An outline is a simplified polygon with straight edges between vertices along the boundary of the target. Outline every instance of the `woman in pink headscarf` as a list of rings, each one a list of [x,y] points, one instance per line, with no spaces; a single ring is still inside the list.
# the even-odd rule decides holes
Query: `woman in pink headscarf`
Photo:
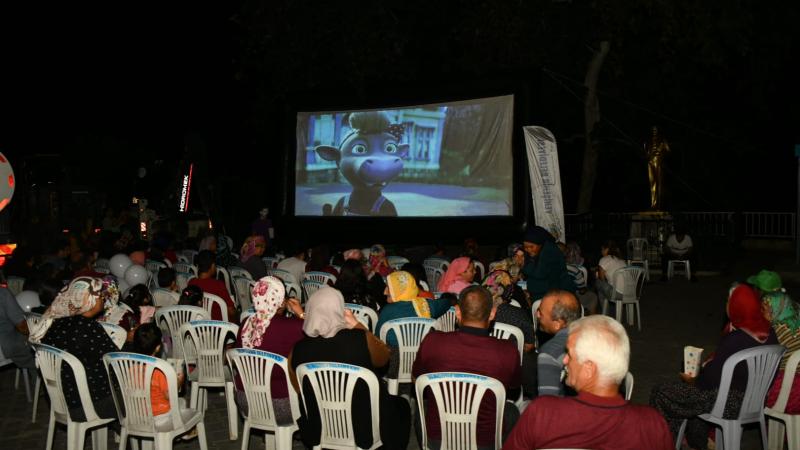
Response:
[[[381,277],[385,277],[395,270],[389,265],[385,249],[381,244],[376,244],[371,247],[368,262],[368,270],[367,277],[370,278],[375,274],[379,274]]]
[[[446,272],[440,281],[438,287],[438,292],[448,292],[458,294],[465,288],[472,284],[475,273],[475,266],[470,257],[459,257],[451,262]]]
[[[266,267],[261,258],[266,248],[266,242],[263,236],[257,235],[253,235],[246,239],[241,249],[239,265],[250,273],[251,277],[255,280],[259,280],[267,275]]]

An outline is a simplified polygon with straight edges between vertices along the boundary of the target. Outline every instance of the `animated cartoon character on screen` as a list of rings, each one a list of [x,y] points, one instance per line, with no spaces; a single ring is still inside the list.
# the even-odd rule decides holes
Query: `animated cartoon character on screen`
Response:
[[[407,154],[409,145],[399,143],[403,130],[402,125],[392,124],[383,112],[358,112],[350,115],[349,121],[352,132],[345,137],[338,148],[324,145],[318,146],[314,149],[323,159],[336,162],[339,169],[352,186],[352,192],[339,200],[333,209],[329,203],[323,206],[323,215],[346,216],[397,216],[397,211],[393,203],[382,195],[382,189],[403,170],[403,159]]]

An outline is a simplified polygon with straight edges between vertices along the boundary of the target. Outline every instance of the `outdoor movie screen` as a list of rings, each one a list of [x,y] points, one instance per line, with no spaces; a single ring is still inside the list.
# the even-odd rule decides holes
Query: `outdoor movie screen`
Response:
[[[295,216],[450,217],[512,216],[512,155],[513,95],[461,101],[383,109],[325,112],[298,112],[296,124],[297,156],[296,161]]]

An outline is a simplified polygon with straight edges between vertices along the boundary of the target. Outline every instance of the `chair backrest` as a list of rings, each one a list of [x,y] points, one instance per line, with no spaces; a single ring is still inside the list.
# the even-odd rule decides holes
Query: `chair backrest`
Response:
[[[178,405],[178,389],[176,372],[170,363],[156,357],[133,353],[117,352],[111,352],[103,356],[104,364],[108,373],[113,398],[121,425],[125,427],[128,432],[141,433],[156,433],[157,429],[152,408],[151,390],[153,373],[156,369],[162,372],[167,381],[169,401],[169,405]],[[171,407],[168,414],[174,430],[180,427],[184,424],[178,407]]]
[[[483,279],[486,274],[485,267],[484,267],[483,263],[477,260],[473,259],[472,261],[474,265],[476,272],[476,276],[479,281]]]
[[[630,401],[632,395],[634,384],[634,376],[628,371],[624,379],[624,392],[625,400]]]
[[[490,377],[468,373],[456,372],[441,372],[421,375],[415,383],[423,440],[422,448],[427,448],[427,433],[425,415],[425,402],[422,401],[425,389],[430,387],[439,415],[441,434],[441,449],[477,449],[477,418],[482,400],[487,390],[493,392],[495,399],[495,448],[499,449],[502,445],[502,422],[506,396],[505,389],[502,383]]]
[[[177,293],[164,288],[157,288],[152,291],[153,300],[156,307],[163,307],[177,305],[180,299],[180,294]]]
[[[521,329],[513,325],[497,322],[495,322],[491,331],[492,336],[499,339],[507,339],[509,340],[513,337],[516,343],[519,354],[520,360],[520,364],[522,364],[522,360],[524,348],[524,335]]]
[[[263,261],[267,269],[275,269],[280,261],[280,259],[275,257],[262,257],[262,261]]]
[[[173,269],[178,273],[182,272],[185,273],[190,273],[197,277],[197,266],[190,263],[178,262],[173,265]]]
[[[200,307],[184,305],[177,305],[158,309],[155,314],[155,321],[157,325],[168,332],[171,338],[172,344],[171,357],[183,358],[188,362],[193,362],[196,358],[196,353],[194,347],[184,348],[182,336],[180,333],[180,329],[183,324],[193,320],[202,320],[210,318],[210,313],[204,309]]]
[[[96,272],[99,268],[100,269],[110,270],[110,263],[109,259],[103,258],[99,258],[95,261],[94,266],[93,266]]]
[[[432,290],[438,290],[438,286],[439,282],[444,275],[444,271],[439,268],[428,266],[424,266],[424,270],[425,270],[429,288]]]
[[[217,305],[221,312],[221,317],[223,321],[229,321],[226,302],[220,297],[214,294],[203,292],[203,307],[208,313],[211,318],[212,314],[213,305]]]
[[[407,258],[400,256],[387,256],[387,260],[389,265],[396,270],[401,270],[402,266],[410,262]]]
[[[16,296],[19,293],[23,291],[23,287],[26,280],[24,277],[10,276],[6,278],[8,288],[11,293]]]
[[[637,266],[627,266],[617,270],[614,274],[613,284],[616,292],[622,292],[622,302],[631,301],[635,301],[640,298],[645,279],[644,276],[644,268]]]
[[[127,340],[127,331],[122,327],[116,324],[109,323],[105,322],[101,322],[101,325],[117,347],[120,350]]]
[[[371,308],[367,306],[349,303],[345,303],[345,308],[346,308],[352,311],[354,316],[367,327],[370,331],[374,331],[374,328],[377,323],[378,319],[378,315],[376,311]]]
[[[251,277],[237,277],[239,276],[233,278],[234,285],[238,302],[242,310],[248,309],[252,304],[252,288],[255,283]]]
[[[252,276],[245,268],[233,266],[228,268],[228,271],[231,278],[234,279],[237,277],[242,277],[247,278],[252,280]]]
[[[198,382],[209,385],[225,386],[225,347],[226,341],[232,333],[234,340],[240,328],[236,325],[225,321],[207,320],[185,322],[181,328],[181,336],[185,339],[188,334],[195,347],[197,355]]]
[[[425,336],[434,326],[436,320],[432,319],[415,317],[413,318],[403,318],[391,320],[384,323],[380,331],[380,339],[385,342],[389,332],[393,332],[397,340],[398,344],[399,363],[397,379],[399,383],[411,382],[411,371],[420,343]]]
[[[566,267],[568,272],[572,277],[575,284],[578,289],[582,289],[587,287],[588,273],[587,269],[582,266],[574,264],[567,264]]]
[[[739,414],[738,420],[751,420],[759,418],[763,414],[764,402],[768,391],[785,349],[782,345],[764,345],[739,351],[728,357],[723,366],[721,379],[715,404],[711,412],[711,416],[723,417],[724,408],[726,403],[735,367],[739,362],[746,361],[748,372],[747,385]]]
[[[23,313],[29,330],[34,330],[38,325],[41,321],[42,315],[37,313]]]
[[[647,259],[647,251],[648,243],[647,239],[641,238],[632,238],[627,240],[627,252],[628,260],[635,261],[643,261]]]
[[[148,259],[145,263],[145,267],[153,276],[157,276],[158,271],[162,268],[166,268],[168,267],[166,263],[158,261]]]
[[[99,419],[93,405],[89,391],[84,367],[78,358],[63,350],[45,344],[31,343],[35,351],[37,364],[49,396],[52,410],[56,419],[65,424],[69,419],[69,411],[64,394],[64,388],[61,375],[64,364],[68,365],[72,371],[85,416],[87,421],[94,421]]]
[[[293,274],[287,270],[283,269],[274,268],[272,271],[272,275],[280,279],[286,283],[295,283],[295,284],[299,283],[299,280],[296,280]]]
[[[190,264],[194,264],[196,255],[199,253],[197,250],[193,250],[187,249],[182,251],[182,255],[183,254]]]
[[[325,283],[309,279],[304,279],[302,283],[303,290],[304,294],[304,299],[307,301],[310,297],[312,295],[318,290],[326,285]]]
[[[321,271],[307,271],[303,276],[303,280],[311,280],[323,283],[329,283],[334,284],[337,278],[336,276],[327,272]]]
[[[455,331],[457,318],[456,319],[455,307],[449,307],[451,308],[436,320],[434,327],[437,331],[450,332]]]
[[[441,269],[441,270],[446,271],[449,266],[449,262],[446,258],[442,257],[428,257],[423,262],[423,267],[428,266]]]
[[[239,323],[243,326],[245,322],[250,316],[255,315],[256,311],[255,310],[252,306],[247,309],[242,311],[240,315]]]
[[[233,295],[230,281],[231,277],[227,269],[221,266],[217,266],[216,279],[221,280],[224,282],[227,291],[228,291],[229,295]]]
[[[366,384],[369,392],[372,415],[371,419],[373,443],[369,448],[376,448],[382,445],[380,434],[379,411],[379,387],[378,380],[374,373],[367,369],[348,364],[329,362],[313,362],[299,365],[296,370],[299,386],[303,386],[305,378],[309,380],[318,407],[321,420],[321,432],[319,448],[356,448],[352,418],[352,399],[357,380],[363,380]],[[301,389],[304,409],[309,410],[305,390]]]
[[[185,289],[188,285],[188,282],[192,279],[196,278],[196,275],[188,272],[176,272],[176,283],[177,287],[181,290]]]
[[[800,351],[794,351],[791,355],[786,364],[784,376],[782,382],[777,400],[772,408],[773,410],[781,413],[785,412],[786,406],[787,405],[797,369],[798,363],[800,363]]]
[[[245,348],[237,348],[226,351],[226,355],[231,369],[239,374],[247,400],[248,407],[247,417],[253,425],[265,426],[274,428],[278,427],[275,411],[273,407],[271,388],[271,377],[274,370],[280,370],[284,373],[285,381],[289,387],[290,385],[287,359],[280,355],[262,350]],[[290,387],[289,392],[290,411],[295,422],[300,416],[299,404],[296,392]]]

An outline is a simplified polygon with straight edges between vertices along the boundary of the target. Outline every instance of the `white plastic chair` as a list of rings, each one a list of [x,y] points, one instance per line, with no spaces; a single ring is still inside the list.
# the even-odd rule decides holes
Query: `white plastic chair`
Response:
[[[177,259],[177,263],[191,263],[191,262],[185,255],[181,254],[177,254],[176,257]]]
[[[574,264],[567,264],[566,267],[568,272],[572,277],[577,289],[583,289],[587,287],[588,273],[587,269],[582,266]]]
[[[46,450],[52,450],[53,439],[55,430],[55,424],[59,423],[67,426],[67,450],[83,450],[86,432],[91,429],[93,446],[96,450],[105,450],[107,446],[107,424],[116,419],[110,418],[100,418],[96,412],[88,388],[85,370],[81,362],[74,356],[67,352],[45,344],[31,343],[36,353],[36,360],[50,399],[50,415],[47,438]],[[61,375],[62,369],[65,365],[69,366],[73,374],[81,404],[86,420],[79,423],[71,419],[64,392]]]
[[[671,280],[674,275],[675,269],[676,266],[680,266],[683,270],[683,272],[687,280],[691,280],[691,268],[689,260],[669,260],[667,268],[667,278]]]
[[[251,316],[255,315],[256,311],[255,311],[254,307],[251,307],[247,309],[242,311],[240,315],[239,323],[243,326],[246,320]]]
[[[154,304],[158,308],[162,307],[171,306],[177,305],[180,299],[180,294],[177,293],[164,288],[157,288],[152,291],[152,293]]]
[[[428,441],[426,419],[426,402],[422,401],[426,388],[429,388],[434,397],[427,402],[434,401],[438,410],[441,433],[441,450],[458,449],[477,449],[477,418],[482,400],[487,391],[491,391],[495,398],[495,441],[494,448],[498,449],[502,448],[502,425],[506,396],[505,389],[502,383],[492,377],[460,372],[439,372],[420,375],[415,383],[418,408],[422,433],[422,449],[428,449]]]
[[[197,367],[188,377],[191,384],[191,408],[197,408],[201,404],[200,410],[205,411],[207,404],[207,388],[214,387],[224,387],[227,403],[229,434],[230,440],[236,440],[238,436],[238,427],[237,410],[234,398],[234,387],[230,369],[225,364],[225,343],[231,334],[235,340],[239,327],[236,325],[225,321],[205,320],[191,321],[182,325],[180,335],[184,338],[188,335],[193,343],[197,353]],[[202,394],[199,388],[203,388]]]
[[[327,272],[321,271],[307,271],[303,276],[303,280],[311,280],[319,282],[325,284],[335,284],[337,277],[334,275]]]
[[[110,271],[110,263],[109,259],[103,258],[98,258],[95,262],[93,266],[94,270],[97,271],[104,270],[109,272],[102,272],[105,273],[109,273]]]
[[[486,274],[485,268],[482,262],[481,262],[477,260],[473,259],[472,262],[475,268],[477,274],[477,278],[479,281],[483,279]]]
[[[207,450],[203,411],[180,407],[176,372],[170,363],[155,357],[132,353],[113,352],[106,354],[103,358],[112,388],[112,392],[121,427],[119,450],[125,450],[129,436],[153,439],[155,450],[172,450],[174,438],[188,432],[196,425],[200,449]],[[153,374],[156,370],[161,371],[167,380],[170,410],[157,418],[153,415],[151,392]]]
[[[252,288],[256,282],[250,277],[243,277],[235,276],[233,279],[234,286],[236,293],[236,297],[241,309],[244,310],[248,309],[252,304]]]
[[[410,262],[407,258],[400,256],[387,256],[388,263],[393,269],[397,270],[401,270],[402,266]]]
[[[771,450],[782,450],[785,434],[789,450],[800,450],[800,415],[786,413],[785,410],[797,371],[797,367],[800,360],[800,351],[795,351],[789,359],[786,365],[784,375],[777,400],[773,406],[765,408],[764,414],[769,422],[768,435],[768,448]]]
[[[36,378],[32,400],[33,402],[32,418],[31,422],[35,424],[38,408],[39,394],[41,386],[41,378],[38,374],[38,372],[34,372]],[[41,320],[42,315],[37,313],[23,313],[29,330],[33,330],[37,327]],[[15,379],[15,389],[17,389],[20,376],[21,375],[25,377],[26,393],[31,401],[30,396],[27,391],[29,387],[29,383],[27,370],[18,368]],[[0,360],[3,360],[1,349],[0,351]],[[6,365],[1,362],[0,361],[0,366]]]
[[[233,266],[228,268],[229,275],[233,279],[237,277],[244,277],[252,280],[252,277],[250,273],[245,269],[241,267]]]
[[[491,331],[491,335],[496,338],[509,340],[513,337],[515,339],[520,358],[520,364],[522,364],[522,359],[524,348],[524,336],[523,332],[520,328],[513,325],[497,322],[495,322]]]
[[[715,442],[719,448],[721,442],[723,450],[736,450],[740,448],[742,433],[742,426],[751,423],[759,423],[762,437],[762,448],[767,449],[767,442],[766,423],[764,413],[764,402],[785,348],[779,345],[764,345],[739,351],[728,358],[723,365],[721,379],[715,403],[710,413],[700,414],[699,418],[717,426]],[[734,419],[724,419],[723,415],[729,392],[735,366],[744,361],[747,365],[748,373],[747,384],[738,418]],[[687,421],[683,420],[676,441],[676,449],[680,448]]]
[[[190,280],[196,278],[195,274],[183,272],[176,272],[176,284],[178,288],[182,291],[187,287]]]
[[[327,284],[317,281],[308,279],[304,279],[302,283],[304,299],[307,301],[315,292],[325,286]]]
[[[211,293],[203,292],[203,307],[208,313],[211,318],[212,314],[213,305],[217,305],[221,312],[221,320],[228,322],[229,320],[227,308],[227,303],[220,297]]]
[[[127,339],[127,331],[122,327],[116,324],[109,323],[105,322],[100,322],[101,325],[114,343],[120,350],[125,343]]]
[[[616,308],[616,320],[621,323],[622,321],[622,309],[627,306],[627,319],[628,325],[633,325],[633,315],[635,310],[637,320],[638,330],[641,331],[640,299],[644,283],[644,269],[636,266],[628,266],[617,270],[614,274],[613,285],[615,290],[613,298],[609,300],[615,302]],[[604,301],[603,306],[603,314],[606,314],[608,306],[608,301]]]
[[[208,320],[210,317],[210,313],[200,307],[184,305],[177,305],[158,309],[155,314],[155,321],[158,326],[170,335],[172,343],[172,347],[168,353],[170,357],[177,358],[182,358],[188,363],[193,363],[196,358],[194,347],[190,345],[189,348],[184,348],[182,336],[180,333],[180,329],[183,324],[193,320]]]
[[[38,403],[38,394],[40,386],[39,378],[35,371],[30,371],[36,377],[36,384],[35,389],[36,393],[34,397],[31,396],[30,383],[29,370],[17,366],[16,369],[14,387],[15,390],[19,389],[20,378],[22,378],[25,390],[26,396],[28,403],[33,401],[34,413],[32,422],[35,422],[35,413]],[[15,364],[9,357],[7,359],[0,348],[0,367]]]
[[[280,279],[284,282],[286,294],[290,297],[302,297],[302,289],[300,285],[298,280],[296,280],[293,274],[287,270],[274,268],[272,271],[271,275],[276,277]]]
[[[650,280],[649,273],[648,250],[648,243],[647,239],[641,238],[632,238],[627,240],[627,264],[634,266],[642,266],[644,270],[645,278],[648,282]]]
[[[200,252],[197,250],[185,249],[182,253],[189,263],[194,264],[196,255]]]
[[[265,265],[268,270],[275,269],[280,261],[280,259],[275,257],[263,257],[261,258]]]
[[[168,268],[167,264],[163,262],[152,260],[146,260],[145,264],[145,268],[152,274],[156,276],[159,270],[163,268]]]
[[[542,299],[540,299],[533,302],[531,306],[532,320],[533,329],[534,335],[534,344],[537,353],[539,349],[538,336],[537,334],[539,325],[538,322],[537,311],[541,304]]]
[[[6,278],[8,288],[15,297],[18,294],[23,291],[23,287],[26,280],[24,277],[10,276]]]
[[[444,275],[444,271],[439,267],[435,267],[431,265],[423,265],[424,268],[429,287],[437,291],[439,282]]]
[[[375,449],[383,445],[380,437],[379,406],[379,384],[376,375],[368,369],[348,364],[329,362],[313,362],[299,365],[296,370],[299,385],[303,386],[305,378],[309,380],[318,408],[322,426],[319,446],[315,446],[313,450],[330,449],[357,449],[352,418],[352,401],[354,389],[357,381],[362,380],[366,383],[369,391],[372,416],[371,418],[373,443],[368,450]],[[300,389],[305,411],[309,411],[305,389]]]
[[[346,308],[352,311],[354,316],[362,323],[372,332],[378,320],[378,315],[376,311],[371,308],[367,306],[349,303],[345,303],[345,308]]]
[[[630,401],[632,395],[634,384],[634,376],[628,371],[623,381],[624,385],[624,397],[626,401]]]
[[[450,307],[447,312],[438,318],[436,320],[434,327],[436,330],[444,332],[451,332],[456,330],[457,320],[455,311],[455,307]]]
[[[178,273],[182,272],[183,273],[189,273],[197,277],[197,266],[190,263],[184,262],[178,262],[173,265],[173,269]]]
[[[227,269],[223,267],[217,266],[216,270],[217,270],[215,278],[219,280],[222,279],[228,292],[233,298],[234,294],[232,291],[231,284],[231,277]]]
[[[387,378],[388,388],[389,394],[398,395],[399,387],[399,383],[410,383],[412,380],[411,370],[421,341],[434,326],[436,320],[425,318],[416,317],[412,318],[403,318],[391,320],[384,323],[380,331],[380,338],[383,342],[387,341],[388,332],[393,332],[398,344],[399,364],[397,378]]]
[[[287,359],[281,355],[256,349],[241,348],[227,350],[226,354],[230,368],[239,374],[247,401],[248,411],[245,417],[243,431],[242,450],[248,450],[250,429],[253,428],[267,431],[265,438],[266,448],[275,450],[288,449],[292,448],[292,435],[298,428],[297,421],[300,416],[299,403],[296,392],[291,386],[289,379]],[[273,406],[271,388],[271,376],[274,370],[282,370],[288,387],[290,408],[293,421],[290,425],[279,425],[276,420],[276,415]]]

